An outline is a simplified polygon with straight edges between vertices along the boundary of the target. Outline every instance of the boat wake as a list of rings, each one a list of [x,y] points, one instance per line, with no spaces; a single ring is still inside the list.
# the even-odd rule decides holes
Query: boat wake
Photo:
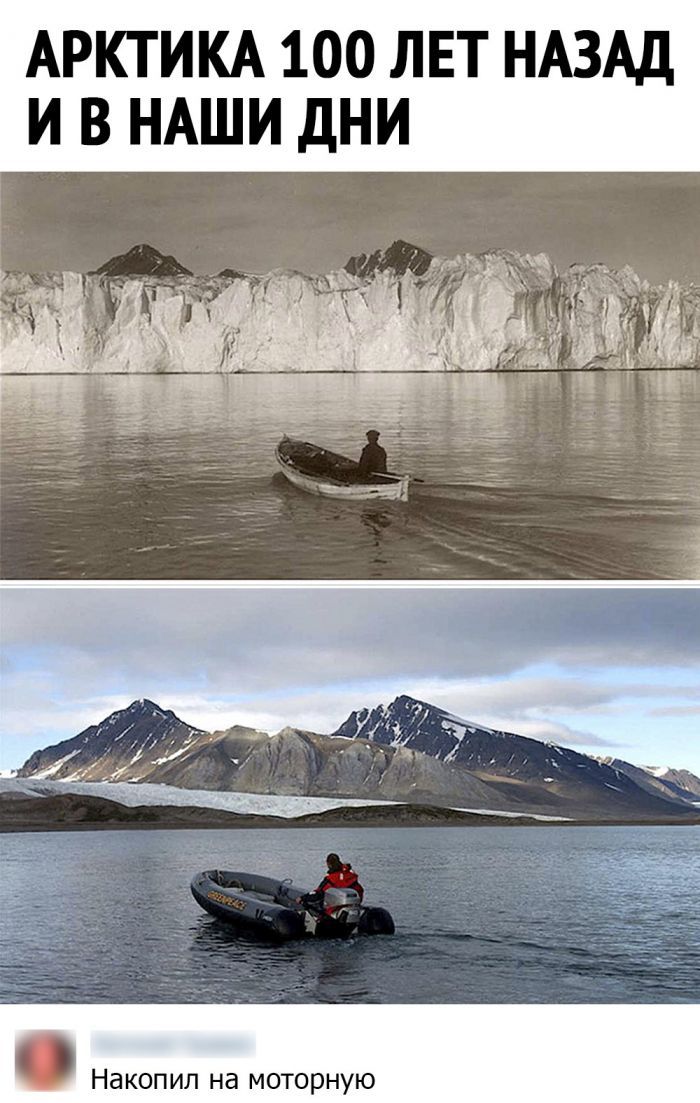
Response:
[[[632,498],[536,491],[526,487],[495,488],[473,484],[444,484],[418,486],[410,507],[412,532],[436,549],[435,556],[446,560],[462,577],[541,578],[660,578],[691,577],[683,559],[689,545],[688,525],[700,525],[689,504],[655,498]]]

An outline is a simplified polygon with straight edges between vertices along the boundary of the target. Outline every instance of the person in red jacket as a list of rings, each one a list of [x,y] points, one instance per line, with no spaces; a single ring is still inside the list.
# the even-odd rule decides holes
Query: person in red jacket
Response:
[[[317,893],[324,893],[327,888],[343,888],[352,889],[357,892],[362,901],[364,891],[357,874],[348,863],[343,863],[337,853],[329,853],[326,859],[327,867],[327,873],[315,891]]]

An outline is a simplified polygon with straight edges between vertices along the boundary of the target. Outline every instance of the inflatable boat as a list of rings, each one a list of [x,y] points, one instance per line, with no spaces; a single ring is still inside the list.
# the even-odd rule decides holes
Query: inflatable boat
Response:
[[[250,873],[213,870],[199,873],[191,880],[191,891],[198,904],[211,915],[226,922],[255,931],[275,941],[285,941],[308,937],[331,938],[347,938],[356,933],[369,934],[394,934],[395,926],[390,913],[384,908],[363,906],[359,894],[352,889],[327,889],[324,893],[310,892],[286,880],[280,881]]]

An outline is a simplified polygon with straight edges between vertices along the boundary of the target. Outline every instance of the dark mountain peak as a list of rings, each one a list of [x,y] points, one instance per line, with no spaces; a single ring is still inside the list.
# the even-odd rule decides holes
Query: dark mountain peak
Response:
[[[161,707],[150,699],[140,698],[141,699],[134,700],[128,707],[127,711],[157,711],[165,714],[166,710],[161,709]]]
[[[400,694],[387,705],[382,704],[370,711],[374,715],[383,715],[393,722],[399,722],[406,718],[417,721],[426,721],[430,720],[441,724],[460,725],[463,729],[473,732],[477,730],[487,732],[492,735],[501,734],[495,732],[491,729],[465,720],[450,713],[441,707],[405,694]],[[365,712],[369,710],[359,710]]]
[[[378,250],[369,255],[364,253],[350,258],[344,268],[352,275],[369,278],[377,272],[390,270],[402,277],[409,269],[413,274],[419,276],[426,273],[434,256],[425,250],[404,240],[397,239],[386,250]]]
[[[133,701],[128,706],[114,711],[97,724],[86,729],[75,738],[84,737],[83,742],[88,744],[119,739],[123,733],[130,732],[130,740],[149,739],[154,731],[180,727],[192,730],[191,726],[180,720],[173,711],[164,709],[150,699],[142,698]]]
[[[163,259],[163,254],[158,250],[152,246],[146,243],[142,243],[132,247],[124,256],[128,258],[141,258],[145,261],[159,260]]]
[[[386,710],[408,709],[412,711],[424,710],[429,710],[435,713],[444,713],[443,709],[429,703],[405,694],[400,694],[388,705]]]
[[[218,278],[224,278],[232,280],[245,278],[245,273],[229,267],[226,267],[216,274]]]
[[[387,705],[381,704],[371,709],[365,708],[352,712],[348,718],[333,734],[353,738],[364,738],[387,745],[407,747],[443,760],[453,761],[460,744],[468,737],[480,736],[497,737],[500,733],[455,716],[435,705],[401,694]]]
[[[150,699],[142,698],[133,701],[127,706],[115,710],[88,730],[97,730],[106,725],[127,719],[131,720],[154,717],[159,720],[166,718],[178,719],[172,711],[164,709]]]
[[[144,780],[156,767],[166,764],[197,743],[207,733],[180,720],[172,710],[165,710],[150,699],[142,698],[133,701],[126,707],[116,710],[99,722],[86,728],[70,739],[34,752],[20,770],[20,776],[76,780]]]
[[[152,246],[146,243],[142,243],[132,247],[128,252],[113,257],[96,270],[96,274],[113,276],[152,275],[165,276],[192,275],[191,271],[183,266],[172,255],[165,255]]]

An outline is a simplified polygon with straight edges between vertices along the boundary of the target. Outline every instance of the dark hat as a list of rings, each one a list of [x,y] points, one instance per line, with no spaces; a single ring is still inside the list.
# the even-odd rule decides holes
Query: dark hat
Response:
[[[380,434],[377,430],[369,430],[366,434],[367,438],[371,440],[373,439],[376,440],[379,438]]]

